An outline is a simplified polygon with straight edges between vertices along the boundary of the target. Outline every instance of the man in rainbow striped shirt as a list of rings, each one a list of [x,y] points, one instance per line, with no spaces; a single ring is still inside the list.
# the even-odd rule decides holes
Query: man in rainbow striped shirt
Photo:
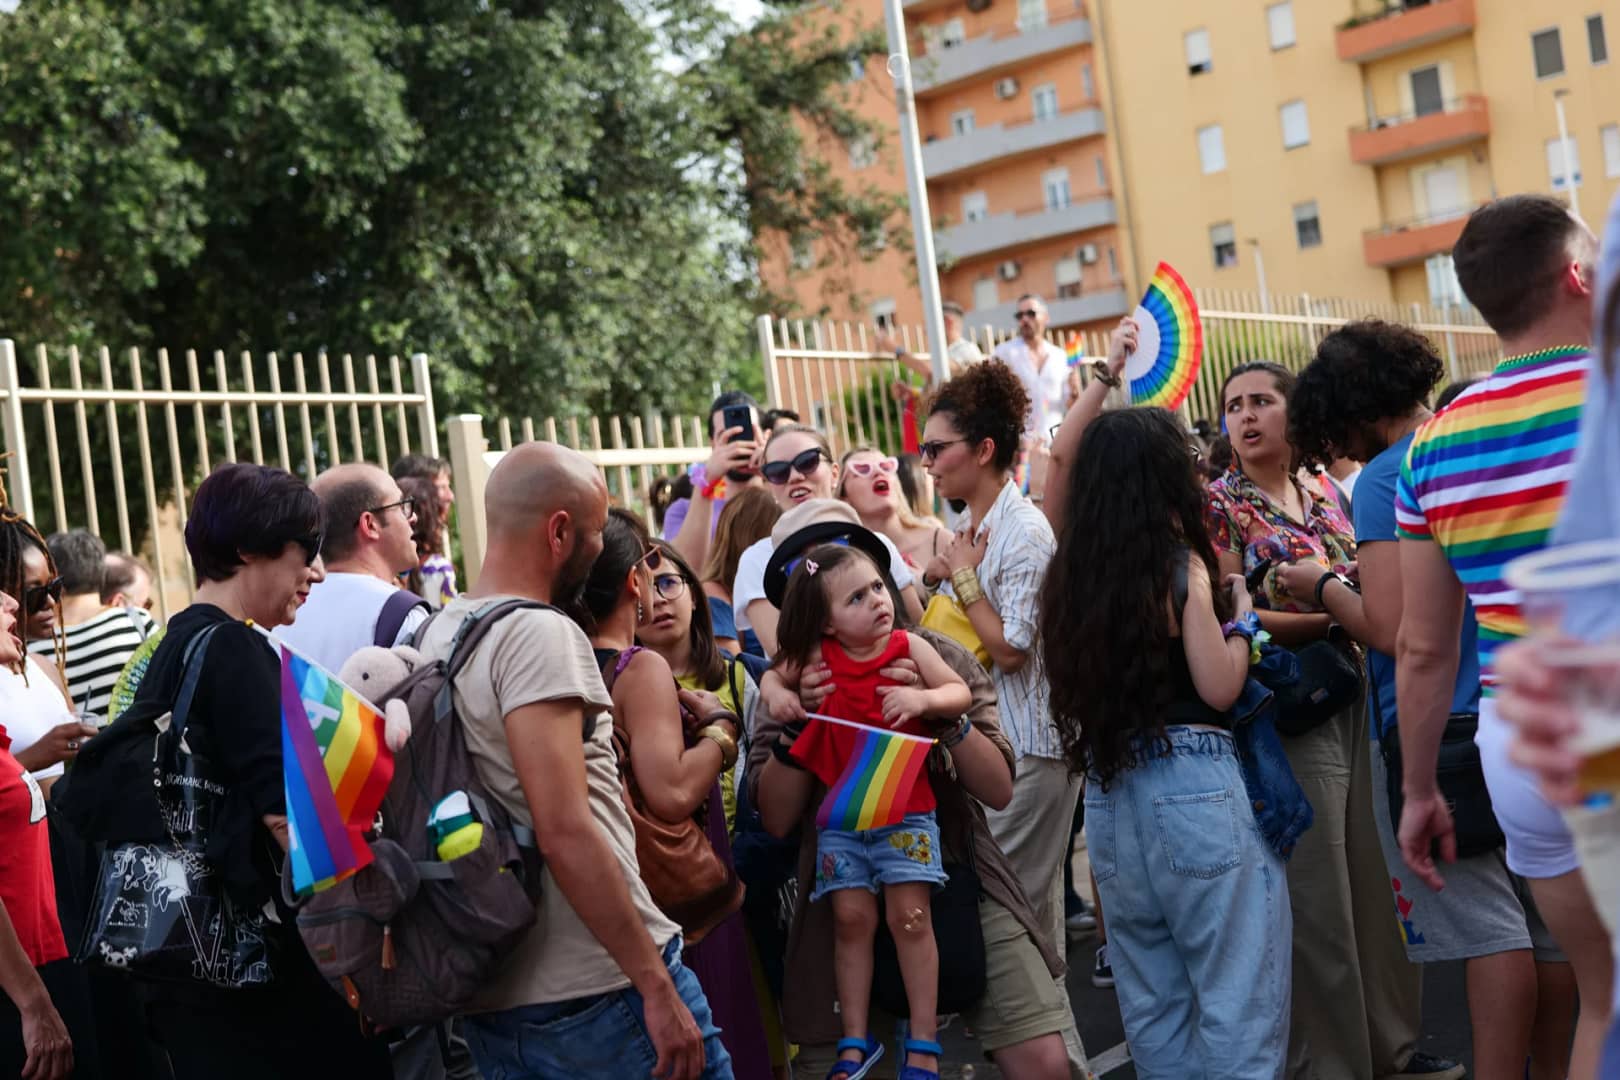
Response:
[[[1403,586],[1403,616],[1397,639],[1397,698],[1404,758],[1404,807],[1398,833],[1405,862],[1433,889],[1443,886],[1434,852],[1449,862],[1456,856],[1452,815],[1436,781],[1437,756],[1452,698],[1465,591],[1476,611],[1482,692],[1477,744],[1511,870],[1529,880],[1537,908],[1573,966],[1582,1006],[1569,1075],[1592,1076],[1609,1008],[1612,967],[1608,939],[1580,873],[1575,841],[1563,817],[1541,796],[1532,778],[1508,760],[1509,731],[1495,713],[1493,656],[1498,647],[1526,632],[1517,594],[1502,578],[1508,561],[1547,546],[1570,480],[1589,361],[1597,238],[1564,204],[1547,196],[1521,195],[1497,200],[1473,212],[1452,253],[1459,282],[1470,301],[1498,334],[1506,357],[1490,374],[1416,432],[1396,489],[1396,511]],[[1475,1063],[1517,1077],[1523,1062]],[[1541,987],[1542,993],[1568,993],[1568,988]]]

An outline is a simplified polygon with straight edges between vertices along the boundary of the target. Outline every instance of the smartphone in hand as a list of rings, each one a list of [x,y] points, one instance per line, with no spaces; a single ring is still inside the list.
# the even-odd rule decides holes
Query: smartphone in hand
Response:
[[[729,442],[754,441],[756,437],[752,416],[752,409],[747,405],[729,405],[722,410],[722,422],[724,431],[735,428],[742,429],[730,437]]]

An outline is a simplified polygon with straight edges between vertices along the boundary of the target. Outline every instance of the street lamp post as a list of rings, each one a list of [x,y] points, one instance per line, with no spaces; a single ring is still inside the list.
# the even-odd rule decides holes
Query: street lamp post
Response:
[[[901,0],[885,0],[884,6],[890,53],[887,68],[894,82],[900,130],[900,146],[912,216],[919,282],[934,385],[941,385],[950,377],[934,243],[911,78],[911,73]]]
[[[1554,91],[1554,102],[1557,119],[1562,167],[1565,188],[1569,195],[1571,209],[1579,217],[1580,206],[1563,98],[1571,92],[1566,87]]]

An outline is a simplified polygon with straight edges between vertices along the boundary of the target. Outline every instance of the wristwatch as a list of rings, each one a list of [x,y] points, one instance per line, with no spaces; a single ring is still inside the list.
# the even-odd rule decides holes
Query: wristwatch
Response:
[[[1323,595],[1326,585],[1333,580],[1337,580],[1352,592],[1359,594],[1360,590],[1354,581],[1345,575],[1334,571],[1327,571],[1317,580],[1314,591],[1314,598],[1317,608],[1324,608]]]

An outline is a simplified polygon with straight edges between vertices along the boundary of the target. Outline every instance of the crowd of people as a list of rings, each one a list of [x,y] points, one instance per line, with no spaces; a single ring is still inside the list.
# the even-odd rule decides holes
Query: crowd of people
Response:
[[[1040,298],[1018,301],[1019,336],[990,358],[954,349],[951,378],[912,398],[914,453],[858,446],[835,458],[825,434],[734,390],[713,402],[708,461],[648,492],[651,522],[612,501],[596,467],[565,447],[526,442],[501,457],[483,490],[487,545],[474,588],[460,592],[445,532],[454,500],[445,463],[343,464],[305,482],[274,467],[227,463],[197,486],[185,529],[195,599],[159,626],[152,569],[81,530],[46,537],[7,509],[0,524],[0,1075],[30,1077],[666,1077],[938,1080],[940,1017],[956,1014],[1008,1080],[1090,1077],[1065,978],[1070,933],[1096,928],[1092,981],[1114,989],[1137,1076],[1452,1080],[1463,1066],[1423,1051],[1422,966],[1464,961],[1474,1075],[1485,1080],[1620,1077],[1620,1049],[1605,1054],[1614,979],[1616,804],[1581,790],[1569,688],[1532,639],[1509,562],[1564,540],[1616,539],[1614,377],[1620,258],[1555,199],[1517,195],[1475,210],[1453,252],[1463,292],[1500,337],[1505,359],[1483,380],[1449,387],[1434,345],[1410,327],[1364,319],[1333,330],[1298,373],[1260,357],[1222,373],[1220,418],[1191,427],[1165,409],[1107,407],[1138,337],[1126,318],[1084,377],[1047,346]],[[333,673],[370,648],[452,673],[433,715],[449,716],[479,785],[458,804],[492,828],[509,820],[532,910],[462,1009],[381,1030],[365,1021],[367,998],[310,941],[290,873],[279,642]],[[152,922],[206,875],[261,960],[233,977],[147,979],[129,957],[107,954],[106,853],[172,839],[179,820],[199,837],[183,876],[147,867]],[[171,731],[206,769],[209,810],[174,811],[153,752]],[[385,972],[426,943],[392,939],[386,916],[373,961]],[[1071,858],[1083,830],[1093,881],[1077,888]]]

